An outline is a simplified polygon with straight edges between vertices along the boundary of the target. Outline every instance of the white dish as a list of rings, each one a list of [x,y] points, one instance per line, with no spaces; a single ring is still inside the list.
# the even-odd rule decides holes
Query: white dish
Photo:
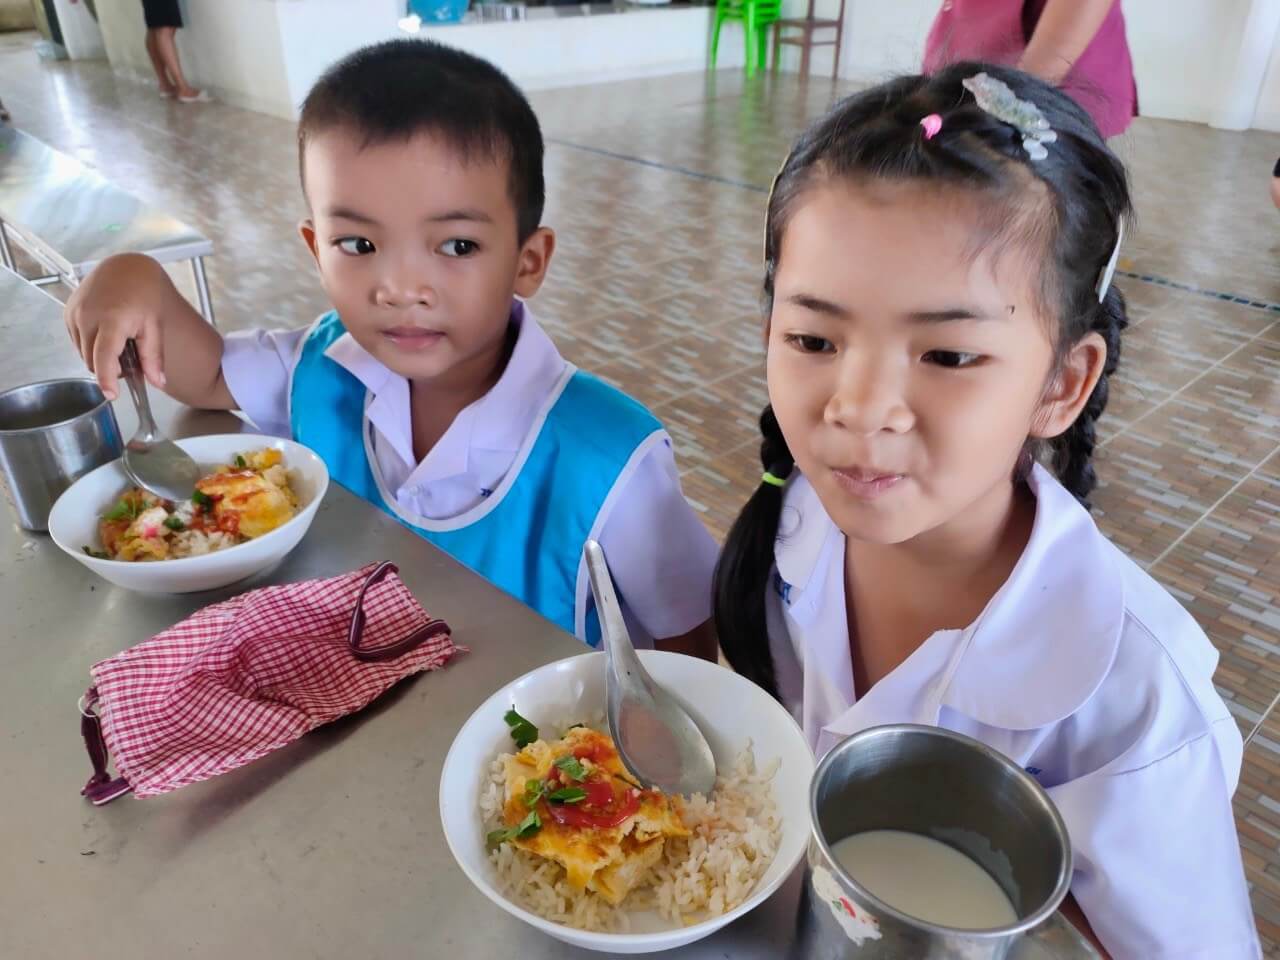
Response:
[[[229,463],[237,453],[266,448],[280,449],[299,503],[299,512],[280,527],[260,537],[220,551],[199,556],[152,562],[124,562],[88,556],[83,547],[99,549],[98,524],[101,515],[131,484],[118,460],[100,467],[76,481],[55,503],[48,522],[50,536],[61,549],[104,579],[129,590],[152,593],[186,593],[223,587],[265,570],[282,560],[305,535],[327,490],[330,476],[322,460],[311,450],[293,441],[251,434],[229,434],[187,438],[175,442],[202,466]]]
[[[444,834],[453,856],[472,883],[499,907],[543,932],[578,947],[616,954],[650,953],[679,947],[707,936],[761,904],[791,873],[805,852],[810,832],[809,790],[815,759],[798,725],[783,707],[753,683],[723,667],[681,655],[658,651],[639,651],[645,668],[690,711],[706,736],[722,770],[751,742],[757,767],[764,768],[776,759],[781,762],[771,784],[784,826],[778,852],[750,897],[728,913],[685,927],[619,934],[583,931],[544,920],[500,894],[485,845],[485,828],[478,803],[490,762],[499,753],[514,749],[503,715],[511,706],[534,723],[550,726],[569,717],[590,717],[604,714],[604,654],[585,654],[552,663],[520,677],[495,693],[467,720],[453,741],[442,770],[439,801]]]

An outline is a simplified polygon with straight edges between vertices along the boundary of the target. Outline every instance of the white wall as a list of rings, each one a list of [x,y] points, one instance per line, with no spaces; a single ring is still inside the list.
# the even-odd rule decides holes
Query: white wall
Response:
[[[402,35],[395,24],[404,16],[407,4],[403,0],[290,0],[276,6],[280,51],[277,55],[281,60],[288,90],[289,109],[285,116],[294,116],[313,83],[331,63],[361,46]]]
[[[925,39],[930,25],[940,5],[940,0],[895,0],[887,3],[874,0],[846,0],[841,71],[841,76],[861,82],[873,82],[898,73],[918,71],[922,62]]]
[[[1269,66],[1264,76],[1254,118],[1254,125],[1259,128],[1274,131],[1280,131],[1280,35],[1273,39]]]
[[[291,95],[281,55],[281,32],[277,12],[286,7],[275,0],[183,0],[182,7],[185,28],[178,33],[184,71],[193,85],[208,88],[215,97],[235,105],[283,116],[290,116]],[[356,5],[363,6],[367,0],[356,0]]]
[[[1134,61],[1140,108],[1143,115],[1208,123],[1218,105],[1240,42],[1240,33],[1251,0],[1123,0],[1128,39]]]
[[[103,37],[99,27],[83,2],[72,2],[72,0],[53,0],[63,38],[63,44],[71,59],[100,59],[106,56]]]
[[[183,0],[181,5],[185,27],[177,32],[177,43],[184,72],[192,85],[209,90],[219,100],[255,110],[287,117],[292,116],[292,101],[282,59],[277,0]],[[97,0],[96,6],[108,58],[116,71],[132,75],[154,84],[154,74],[145,45],[145,25],[140,0]],[[366,0],[353,0],[353,4],[363,5]]]
[[[1122,0],[1138,85],[1140,106],[1144,115],[1209,123],[1218,107],[1237,55],[1251,2],[1274,2],[1270,0]],[[863,82],[919,69],[929,26],[942,0],[847,0],[841,76]],[[1275,37],[1269,41],[1274,52],[1254,124],[1280,130],[1280,50]],[[816,74],[829,73],[830,62],[817,53],[811,71]],[[783,62],[794,69],[795,55]]]

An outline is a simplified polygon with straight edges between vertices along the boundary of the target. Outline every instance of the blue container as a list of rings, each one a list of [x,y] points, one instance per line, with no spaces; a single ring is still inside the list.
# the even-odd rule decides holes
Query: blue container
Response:
[[[461,22],[468,9],[470,0],[409,0],[408,7],[409,13],[418,15],[424,24],[456,23]]]

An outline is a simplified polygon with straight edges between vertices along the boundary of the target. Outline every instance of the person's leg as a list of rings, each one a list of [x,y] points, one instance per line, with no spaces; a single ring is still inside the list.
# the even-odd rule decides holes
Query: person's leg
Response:
[[[198,96],[200,92],[188,84],[182,70],[175,40],[176,28],[167,27],[157,30],[157,42],[162,61],[176,88],[176,95],[181,98],[192,98]]]
[[[162,96],[173,96],[177,90],[174,82],[169,76],[163,59],[161,55],[157,36],[160,31],[155,29],[148,29],[146,33],[146,48],[159,84],[159,88]]]
[[[4,106],[2,102],[0,102],[0,123],[7,123],[12,119],[8,111]]]

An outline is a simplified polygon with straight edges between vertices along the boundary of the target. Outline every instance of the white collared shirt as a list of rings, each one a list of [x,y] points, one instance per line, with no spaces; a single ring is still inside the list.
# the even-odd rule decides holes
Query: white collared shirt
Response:
[[[1038,505],[1032,535],[1013,573],[973,624],[932,634],[905,662],[861,696],[854,686],[845,597],[845,540],[806,479],[797,473],[785,492],[768,607],[770,641],[780,694],[820,756],[845,736],[879,724],[909,722],[942,726],[983,741],[1021,764],[1045,786],[1069,826],[1076,861],[1072,890],[1108,951],[1119,958],[1221,960],[1260,957],[1231,805],[1241,766],[1243,744],[1235,722],[1211,683],[1218,654],[1195,622],[1160,586],[1108,541],[1076,500],[1042,467],[1030,478]]]
[[[413,453],[409,381],[386,368],[346,333],[333,343],[325,354],[361,381],[371,396],[366,411],[376,462],[370,465],[403,512],[430,520],[446,520],[472,509],[497,489],[513,464],[538,414],[568,366],[527,307],[517,303],[511,316],[519,331],[509,362],[493,388],[459,413],[442,437],[420,462]],[[684,634],[709,619],[711,612],[711,578],[718,551],[713,539],[683,496],[670,442],[656,444],[633,471],[604,524],[599,538],[631,624],[641,628],[640,637],[663,639]],[[222,364],[225,381],[240,410],[265,434],[289,437],[288,400],[290,377],[308,328],[294,330],[234,332],[226,336]]]

